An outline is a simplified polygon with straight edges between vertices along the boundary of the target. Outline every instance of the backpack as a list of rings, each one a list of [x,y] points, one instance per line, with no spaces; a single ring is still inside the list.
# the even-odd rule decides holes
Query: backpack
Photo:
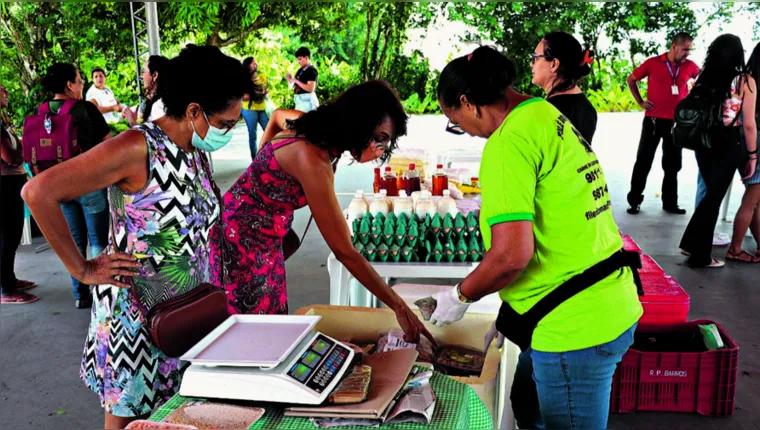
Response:
[[[57,114],[51,112],[49,102],[40,105],[36,114],[27,116],[24,121],[22,143],[23,141],[23,159],[29,164],[34,175],[72,158],[82,152],[77,140],[78,135],[75,117],[69,113],[79,100],[73,99],[67,99]]]
[[[722,127],[722,98],[712,89],[703,85],[697,85],[692,90],[690,94],[677,105],[675,113],[672,134],[674,144],[682,149],[700,150],[711,149],[713,145],[711,135]]]

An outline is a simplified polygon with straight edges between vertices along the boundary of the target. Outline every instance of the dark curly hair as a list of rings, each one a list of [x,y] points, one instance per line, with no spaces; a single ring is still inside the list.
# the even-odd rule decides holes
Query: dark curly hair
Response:
[[[557,72],[557,79],[547,96],[548,97],[555,93],[565,91],[576,86],[580,79],[590,74],[591,70],[591,66],[584,61],[586,57],[593,58],[594,54],[593,51],[583,48],[574,36],[564,32],[552,32],[544,35],[542,39],[544,43],[544,54],[548,62],[554,59],[559,60],[559,66]]]
[[[492,47],[482,45],[470,54],[452,60],[442,71],[438,85],[438,99],[444,106],[455,108],[460,106],[460,96],[465,95],[470,102],[479,106],[484,106],[506,101],[506,90],[514,84],[516,73],[516,67],[512,61]]]
[[[730,97],[730,90],[733,80],[745,70],[744,55],[744,49],[740,38],[732,34],[724,34],[717,37],[709,46],[707,52],[701,73],[697,79],[696,85],[703,85],[715,91],[721,98],[725,99]]]
[[[67,63],[55,63],[48,68],[45,76],[43,77],[42,82],[43,87],[48,91],[54,94],[61,94],[65,92],[69,82],[73,83],[76,81],[77,69],[73,64]]]
[[[165,66],[164,75],[159,77],[157,95],[164,102],[166,115],[171,118],[178,119],[184,117],[188,105],[195,102],[199,104],[207,114],[216,114],[224,111],[230,107],[234,101],[241,100],[249,80],[239,61],[222,53],[217,47],[188,44],[177,57],[170,60]]]
[[[397,94],[386,81],[373,80],[353,86],[334,99],[295,120],[287,122],[288,127],[295,130],[297,134],[320,148],[342,152],[348,151],[356,157],[368,148],[377,128],[386,118],[390,119],[394,130],[386,152],[380,159],[386,162],[397,147],[397,138],[406,134],[408,117]]]

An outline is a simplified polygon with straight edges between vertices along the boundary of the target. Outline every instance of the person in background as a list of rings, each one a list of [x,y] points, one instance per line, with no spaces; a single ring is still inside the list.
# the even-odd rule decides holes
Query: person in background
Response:
[[[447,131],[487,138],[479,175],[482,193],[481,230],[487,250],[484,261],[460,284],[434,295],[438,305],[430,320],[440,326],[460,320],[471,303],[497,291],[504,302],[484,344],[486,350],[499,331],[522,346],[512,390],[512,407],[520,428],[554,428],[606,429],[610,405],[611,385],[615,369],[633,341],[634,331],[643,312],[631,268],[639,257],[622,251],[623,242],[613,216],[604,173],[590,145],[578,135],[566,117],[547,101],[520,94],[513,89],[516,73],[514,63],[491,47],[480,47],[469,55],[452,60],[442,71],[438,86],[438,101],[449,122]],[[540,314],[526,324],[520,315],[533,311],[537,306]],[[577,285],[577,294],[558,298],[553,292],[565,293]]]
[[[166,57],[155,55],[151,55],[143,67],[142,72],[142,80],[145,87],[145,98],[139,107],[136,112],[128,107],[123,110],[122,115],[129,123],[133,127],[140,121],[155,121],[165,115],[163,103],[157,95],[158,80],[169,61]]]
[[[712,258],[712,238],[720,211],[720,207],[737,169],[748,183],[753,182],[757,163],[757,132],[756,117],[757,85],[753,75],[741,72],[745,70],[743,45],[740,38],[732,34],[724,34],[715,39],[709,46],[701,74],[696,82],[696,86],[705,86],[722,97],[722,128],[711,135],[713,148],[696,151],[697,163],[707,186],[707,191],[688,224],[680,245],[682,253],[689,256],[688,263],[691,268],[722,268],[726,263]],[[749,185],[734,223],[734,232],[731,245],[726,254],[726,260],[754,263],[759,261],[755,255],[743,251],[741,247],[744,235],[751,224],[760,196],[753,185]],[[743,140],[740,128],[740,118],[743,124],[744,134]]]
[[[291,228],[295,211],[308,205],[314,220],[328,245],[337,258],[357,280],[393,310],[409,341],[416,342],[422,334],[435,341],[411,310],[352,245],[349,229],[334,191],[334,167],[342,153],[348,151],[355,160],[361,163],[388,159],[395,148],[397,138],[406,133],[407,116],[395,91],[383,81],[369,81],[350,88],[332,101],[307,114],[297,111],[276,110],[263,137],[265,144],[248,169],[224,195],[224,214],[211,235],[214,284],[226,288],[229,311],[234,314],[287,314],[289,309],[283,239]]]
[[[2,179],[0,190],[0,202],[3,208],[0,226],[0,304],[29,304],[38,300],[38,296],[25,292],[36,287],[36,283],[30,281],[17,279],[15,272],[15,256],[22,237],[24,221],[24,205],[21,195],[21,190],[25,183],[27,174],[24,167],[21,143],[4,112],[8,109],[8,93],[4,85],[0,82],[0,175]]]
[[[225,55],[217,47],[188,45],[178,56],[169,62],[159,84],[158,95],[164,103],[166,115],[158,120],[141,124],[81,155],[43,172],[24,186],[23,196],[48,241],[69,272],[83,283],[94,285],[95,299],[80,369],[80,378],[98,395],[105,410],[105,429],[121,429],[137,418],[145,417],[178,391],[184,368],[179,359],[166,357],[153,343],[146,324],[146,313],[157,304],[191,290],[209,279],[208,235],[219,214],[219,205],[213,189],[207,152],[221,148],[233,137],[230,131],[240,119],[241,101],[247,78],[239,61]],[[87,261],[79,252],[65,225],[59,203],[109,186],[110,212],[114,236],[109,251]],[[131,288],[123,277],[131,278]]]
[[[693,39],[688,33],[679,33],[673,38],[669,52],[648,59],[627,78],[627,84],[635,100],[645,112],[638,152],[631,179],[631,187],[627,197],[629,205],[628,213],[634,215],[639,213],[647,180],[660,140],[662,140],[662,164],[664,175],[662,186],[662,206],[664,211],[671,214],[683,215],[687,212],[678,206],[678,174],[682,166],[682,150],[673,143],[671,133],[676,106],[688,93],[688,82],[697,77],[700,72],[699,66],[687,59],[692,49]],[[642,99],[637,82],[648,78],[647,100]]]
[[[593,52],[587,49],[582,48],[581,44],[570,34],[562,32],[553,32],[544,35],[532,56],[532,68],[533,76],[532,83],[543,88],[546,94],[546,99],[568,118],[573,125],[587,142],[591,144],[597,125],[597,113],[593,106],[578,86],[578,81],[590,73],[593,60]]]
[[[87,92],[85,99],[96,105],[107,123],[118,123],[121,117],[118,113],[122,113],[123,107],[117,100],[112,90],[105,85],[106,81],[106,75],[104,69],[97,67],[91,71],[91,77],[93,84]]]
[[[259,72],[258,64],[254,57],[248,57],[243,62],[244,69],[250,73],[251,79],[251,85],[243,99],[243,117],[247,125],[249,138],[249,144],[252,160],[257,152],[257,134],[258,126],[261,126],[262,131],[266,130],[269,120],[266,110],[266,100],[268,93],[268,88],[266,76]]]
[[[109,224],[107,190],[103,187],[61,201],[60,205],[69,227],[69,232],[82,258],[86,258],[88,241],[90,249],[90,254],[93,258],[101,254],[107,245]],[[110,129],[96,105],[88,101],[82,101],[75,104],[70,113],[76,120],[78,141],[82,152],[86,153],[111,137]],[[44,88],[55,95],[50,104],[51,112],[57,113],[62,107],[66,100],[72,98],[81,100],[84,85],[79,72],[73,65],[66,63],[57,63],[50,67],[43,81]],[[92,298],[89,284],[81,282],[76,276],[71,276],[75,306],[80,309],[89,309],[92,305]],[[41,219],[35,218],[39,225]]]
[[[294,86],[295,109],[304,112],[308,112],[316,109],[320,105],[316,96],[316,88],[318,81],[318,71],[310,62],[311,53],[309,49],[305,47],[301,47],[296,51],[295,55],[300,67],[296,73],[295,78],[291,75],[287,73],[286,78],[290,84]]]

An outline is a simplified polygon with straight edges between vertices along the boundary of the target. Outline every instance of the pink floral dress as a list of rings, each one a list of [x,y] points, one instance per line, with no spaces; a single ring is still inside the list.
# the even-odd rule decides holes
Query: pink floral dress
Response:
[[[307,202],[302,186],[294,177],[282,170],[274,155],[275,150],[299,140],[292,138],[276,142],[268,142],[257,155],[247,170],[223,197],[223,212],[221,220],[213,229],[211,243],[212,279],[226,290],[229,310],[234,314],[288,314],[288,305],[285,266],[281,240],[291,228],[295,210],[306,206]]]

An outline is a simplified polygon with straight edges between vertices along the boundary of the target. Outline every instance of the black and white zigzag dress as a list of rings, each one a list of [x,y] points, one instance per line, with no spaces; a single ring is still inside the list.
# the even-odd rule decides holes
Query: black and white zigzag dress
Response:
[[[143,190],[129,195],[114,185],[109,188],[110,211],[115,228],[115,239],[119,250],[136,256],[141,263],[140,276],[134,278],[135,288],[129,290],[103,285],[94,288],[91,321],[85,346],[80,375],[85,384],[98,394],[106,411],[116,416],[131,417],[148,414],[178,391],[182,369],[179,360],[166,357],[153,344],[145,326],[147,310],[156,304],[183,293],[209,279],[209,231],[219,216],[219,207],[204,166],[205,156],[200,150],[190,154],[178,148],[156,124],[148,123],[134,127],[145,136],[149,151],[149,178]]]

